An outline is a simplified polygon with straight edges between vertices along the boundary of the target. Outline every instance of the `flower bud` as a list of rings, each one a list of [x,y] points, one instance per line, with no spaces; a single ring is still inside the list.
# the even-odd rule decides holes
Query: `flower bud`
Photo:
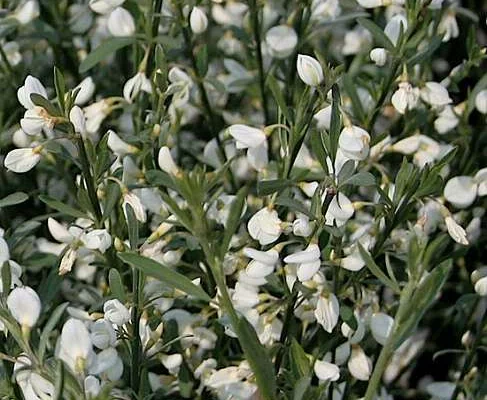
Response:
[[[475,98],[475,106],[479,112],[483,114],[487,114],[487,89],[484,89],[477,94]]]
[[[195,6],[192,10],[190,16],[190,25],[191,29],[194,34],[200,34],[206,31],[208,24],[208,19],[206,15],[206,14],[202,8]]]
[[[298,38],[296,32],[290,27],[286,25],[279,25],[272,28],[267,31],[265,40],[268,47],[271,55],[276,58],[280,59],[284,59],[288,57],[292,54],[296,47],[298,42]]]
[[[366,355],[360,346],[353,344],[350,358],[347,365],[350,372],[352,376],[358,380],[365,381],[369,380],[370,376],[372,372],[372,363],[370,359]]]
[[[86,132],[86,120],[83,112],[79,106],[75,106],[70,110],[69,117],[70,121],[73,125],[76,133],[83,134]]]
[[[158,156],[158,164],[161,170],[171,175],[175,175],[178,174],[179,170],[178,166],[176,164],[173,159],[169,149],[167,146],[163,146],[159,151]]]
[[[136,29],[134,20],[132,16],[128,11],[121,7],[116,7],[110,14],[108,18],[107,25],[109,31],[113,36],[118,37],[123,37],[132,36],[135,32]]]
[[[384,66],[387,60],[387,51],[383,48],[375,48],[371,50],[369,55],[371,60],[378,66]]]
[[[324,79],[323,70],[319,62],[314,58],[310,56],[306,55],[299,54],[297,60],[297,71],[300,78],[303,82],[309,86],[318,86]]]
[[[340,371],[338,366],[334,364],[324,361],[316,360],[314,367],[314,371],[317,377],[322,381],[329,381],[333,382],[338,380],[340,377]]]
[[[12,290],[7,299],[7,306],[14,319],[23,327],[30,329],[35,325],[39,317],[41,309],[41,302],[39,296],[32,288],[26,286],[24,287],[18,287]]]
[[[86,103],[90,100],[94,93],[95,89],[95,85],[93,80],[91,77],[87,77],[81,81],[73,90],[79,89],[79,90],[74,101],[76,105],[82,105]]]

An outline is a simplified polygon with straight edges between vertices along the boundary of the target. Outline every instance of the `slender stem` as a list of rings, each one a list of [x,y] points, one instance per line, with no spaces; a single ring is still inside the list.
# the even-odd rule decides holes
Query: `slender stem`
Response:
[[[78,150],[79,150],[83,176],[86,186],[88,193],[89,198],[92,205],[96,220],[95,225],[99,227],[101,223],[102,219],[102,214],[101,209],[96,192],[95,184],[94,183],[94,179],[91,173],[90,166],[85,146],[84,141],[81,135],[78,135],[77,140]]]
[[[4,51],[3,46],[0,45],[0,55],[4,63],[9,74],[13,75],[14,74],[14,70],[9,61]]]
[[[158,30],[161,18],[161,9],[163,0],[153,0],[152,17],[152,22],[150,32],[151,37],[151,41],[147,63],[147,73],[149,77],[152,71],[153,64],[152,60],[153,60],[155,46],[155,42],[153,38],[157,37],[158,33]]]
[[[259,16],[259,12],[256,0],[249,0],[250,14],[254,39],[256,47],[256,51],[258,67],[259,81],[259,85],[261,94],[263,109],[264,114],[265,124],[268,125],[270,120],[269,117],[269,112],[267,100],[266,96],[265,83],[265,77],[261,44],[260,29]]]
[[[401,323],[404,318],[404,314],[408,311],[409,301],[415,288],[415,282],[411,279],[401,293],[399,307],[395,317],[395,322],[392,331],[380,353],[379,357],[374,367],[374,369],[368,385],[364,400],[372,400],[374,399],[381,382],[382,376],[386,368],[395,349],[400,331]]]
[[[140,369],[140,353],[141,349],[139,335],[139,321],[140,317],[139,312],[139,289],[140,285],[139,284],[140,278],[138,269],[134,267],[132,269],[132,275],[133,279],[132,286],[134,299],[134,303],[132,309],[132,315],[131,315],[133,330],[133,335],[131,343],[131,387],[135,393],[138,393],[140,381],[140,377],[139,373]]]

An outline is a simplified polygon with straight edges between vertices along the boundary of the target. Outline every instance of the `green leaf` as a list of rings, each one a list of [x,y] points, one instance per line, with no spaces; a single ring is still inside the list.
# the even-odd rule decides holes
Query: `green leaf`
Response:
[[[2,295],[6,296],[9,292],[9,290],[11,287],[11,282],[12,278],[11,273],[10,263],[9,261],[5,261],[1,267],[1,276],[2,286],[4,289]]]
[[[307,376],[303,376],[298,380],[294,386],[293,395],[292,399],[295,400],[303,400],[307,390],[310,385],[311,381],[311,377]]]
[[[244,351],[246,359],[247,359],[256,379],[262,398],[266,400],[272,400],[276,399],[276,378],[274,372],[274,366],[265,348],[260,342],[251,324],[244,318],[240,318],[236,327],[235,328],[239,341]]]
[[[87,218],[87,215],[83,212],[71,206],[65,204],[46,195],[40,195],[39,198],[41,201],[50,207],[64,214],[77,218]]]
[[[65,97],[66,89],[64,77],[61,71],[56,67],[54,67],[54,81],[57,98],[63,114],[66,114],[65,103]]]
[[[123,252],[118,254],[118,256],[121,260],[130,265],[137,268],[146,274],[155,278],[167,285],[180,290],[190,295],[205,301],[209,302],[211,299],[205,291],[200,287],[195,285],[190,279],[183,275],[166,266],[151,259],[132,252]]]
[[[298,380],[303,377],[307,377],[311,374],[311,369],[310,362],[307,356],[302,347],[295,338],[292,338],[291,343],[289,348],[290,368],[297,381]]]
[[[131,250],[136,250],[138,245],[139,235],[138,225],[138,221],[136,218],[134,210],[130,204],[126,203],[125,206],[125,212],[127,221],[128,231],[129,242]]]
[[[42,361],[44,358],[45,353],[48,343],[50,334],[56,326],[70,302],[66,302],[59,305],[51,314],[47,322],[44,327],[39,341],[38,352],[39,359]]]
[[[145,174],[147,181],[152,185],[160,187],[168,188],[176,191],[176,186],[171,176],[163,171],[152,169],[154,170],[148,170]]]
[[[275,204],[276,204],[287,207],[291,210],[290,211],[302,213],[312,219],[316,218],[315,217],[305,205],[299,201],[293,198],[286,196],[280,196],[276,198]]]
[[[274,180],[265,180],[257,182],[257,193],[259,196],[263,196],[271,194],[280,191],[293,185],[293,181],[286,179],[276,179]]]
[[[62,400],[63,398],[64,381],[65,371],[64,366],[62,361],[59,361],[57,366],[56,373],[55,389],[54,391],[53,400]]]
[[[40,95],[36,93],[32,93],[30,96],[31,101],[37,106],[44,108],[51,116],[60,117],[62,116],[62,113],[47,99]]]
[[[344,181],[340,183],[340,187],[349,184],[349,185],[360,186],[374,186],[376,185],[376,181],[374,175],[369,172],[360,172],[354,175],[353,175]]]
[[[388,277],[380,268],[374,261],[368,251],[362,246],[360,242],[357,242],[358,247],[362,258],[368,268],[372,273],[377,278],[384,284],[390,287],[394,292],[399,293],[400,289],[397,284]]]
[[[135,43],[135,38],[131,37],[115,37],[106,40],[102,43],[85,58],[82,62],[79,67],[79,72],[84,73],[92,68],[111,54],[122,48]]]
[[[205,45],[201,46],[198,50],[196,58],[196,63],[199,75],[203,78],[205,77],[208,71],[208,47],[205,43]]]
[[[109,269],[109,273],[108,277],[110,290],[113,295],[119,300],[123,303],[127,302],[126,301],[126,296],[125,289],[123,285],[121,276],[119,272],[114,268]]]
[[[328,134],[324,132],[311,132],[309,136],[310,138],[310,142],[311,148],[313,152],[326,174],[329,174],[327,161],[327,156],[323,140],[323,136]]]
[[[29,197],[26,193],[22,192],[16,192],[9,195],[8,195],[2,199],[0,199],[0,208],[6,207],[22,203],[26,201]]]
[[[416,64],[418,64],[424,61],[429,59],[432,54],[437,50],[442,43],[442,36],[436,36],[431,39],[431,40],[425,50],[422,51],[414,55],[407,60],[407,64],[412,66]]]
[[[343,82],[345,90],[351,99],[353,111],[355,116],[359,122],[363,123],[365,120],[364,114],[365,116],[364,110],[356,89],[357,88],[357,84],[353,82],[351,74],[345,74],[343,77]]]
[[[451,258],[443,262],[439,265],[428,275],[423,279],[408,302],[409,304],[409,311],[404,314],[406,319],[398,322],[398,330],[396,348],[408,337],[409,337],[411,332],[415,330],[419,322],[427,310],[432,304],[443,287],[449,275],[452,265]]]
[[[235,233],[240,225],[241,221],[242,211],[244,210],[247,193],[247,187],[242,187],[239,191],[236,196],[231,205],[229,215],[226,224],[220,249],[220,256],[222,260],[228,250],[232,237]]]
[[[287,108],[284,96],[278,83],[274,76],[272,74],[268,74],[266,81],[267,86],[269,87],[278,106],[287,121],[291,121],[290,115]]]
[[[343,305],[342,304],[339,311],[341,319],[353,330],[355,331],[357,329],[358,325],[358,324],[353,311],[350,307]]]
[[[329,144],[330,148],[328,149],[329,155],[334,163],[336,157],[336,153],[338,148],[338,144],[340,133],[341,123],[341,119],[340,104],[341,102],[339,89],[337,84],[332,85],[332,109],[330,127]]]
[[[377,44],[386,49],[392,52],[395,52],[395,47],[388,37],[386,35],[382,29],[371,20],[362,18],[358,18],[357,21],[365,28],[371,33]]]

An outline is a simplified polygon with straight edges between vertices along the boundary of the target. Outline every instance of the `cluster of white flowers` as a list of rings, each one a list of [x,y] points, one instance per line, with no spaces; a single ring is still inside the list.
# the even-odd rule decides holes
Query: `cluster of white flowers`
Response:
[[[464,35],[475,14],[453,1],[356,0],[270,1],[153,1],[97,0],[50,2],[18,0],[4,6],[0,28],[0,78],[6,91],[0,102],[0,343],[0,399],[14,384],[26,399],[184,398],[232,400],[326,398],[394,399],[390,393],[418,398],[480,398],[482,387],[476,353],[481,347],[487,297],[487,267],[480,254],[486,244],[485,221],[487,166],[485,155],[487,96],[485,33]],[[451,356],[449,370],[433,379],[428,368],[415,365],[421,352],[433,357]],[[447,350],[434,340],[440,315],[443,333],[455,332]],[[444,302],[429,315],[435,301]]]

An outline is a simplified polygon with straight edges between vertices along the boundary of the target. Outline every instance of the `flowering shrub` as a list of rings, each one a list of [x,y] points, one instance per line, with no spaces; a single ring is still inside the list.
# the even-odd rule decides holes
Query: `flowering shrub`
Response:
[[[452,0],[277,0],[273,1],[167,0],[84,0],[80,1],[14,0],[1,3],[0,33],[0,149],[0,398],[5,399],[358,399],[482,399],[487,393],[485,365],[487,289],[485,210],[487,190],[487,94],[485,18]]]

